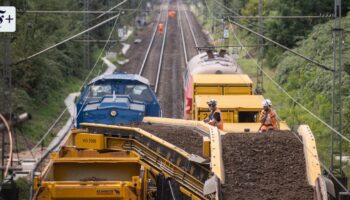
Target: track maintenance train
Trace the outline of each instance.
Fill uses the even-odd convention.
[[[223,51],[219,54],[208,52],[194,57],[190,63],[196,63],[197,67],[208,68],[212,65],[216,66],[211,74],[199,73],[187,73],[187,82],[185,91],[186,115],[193,120],[152,117],[161,115],[159,104],[147,81],[140,76],[127,74],[116,74],[96,78],[85,88],[77,104],[78,121],[78,128],[72,129],[62,142],[59,148],[53,152],[42,173],[36,173],[33,182],[33,199],[123,199],[127,200],[146,199],[152,200],[159,199],[189,199],[193,200],[206,199],[222,199],[221,192],[221,185],[225,183],[225,171],[221,138],[223,135],[247,132],[256,133],[260,124],[257,121],[258,113],[262,108],[261,102],[264,97],[252,94],[253,83],[245,74],[239,74],[228,67],[236,66]],[[328,180],[321,175],[315,140],[311,131],[307,125],[301,125],[297,131],[304,143],[304,153],[306,168],[305,180],[314,188],[316,199],[327,199],[330,189],[326,184]],[[187,152],[176,144],[157,136],[165,130],[157,129],[146,131],[140,128],[132,126],[120,126],[115,124],[142,122],[149,124],[157,124],[170,130],[176,128],[193,130],[192,134],[200,135],[201,140],[192,142],[201,143],[202,153]],[[208,98],[216,98],[219,102],[218,106],[224,107],[224,131],[220,131],[215,127],[208,125],[201,121],[208,113],[205,103]],[[281,129],[290,130],[286,124]],[[226,73],[223,69],[227,70],[233,73]],[[164,133],[170,135],[175,133]]]

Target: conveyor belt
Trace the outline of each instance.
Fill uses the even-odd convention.
[[[203,187],[206,180],[210,178],[210,172],[209,165],[204,165],[194,162],[188,161],[191,155],[179,148],[159,138],[140,129],[132,128],[127,128],[111,126],[91,124],[82,124],[82,127],[86,129],[88,133],[103,134],[107,137],[106,144],[107,144],[106,148],[111,150],[120,148],[117,146],[113,146],[113,139],[119,138],[120,139],[126,139],[122,146],[123,150],[128,150],[133,151],[140,155],[142,161],[158,170],[165,175],[174,179],[180,184],[202,198],[206,199],[203,194]]]
[[[141,123],[137,124],[128,124],[127,126],[133,127],[140,128],[166,141],[179,147],[187,152],[191,154],[195,154],[201,156],[203,149],[203,136],[209,136],[209,134],[194,127],[192,127],[181,125],[160,124],[154,123]]]

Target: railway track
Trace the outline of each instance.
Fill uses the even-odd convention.
[[[148,79],[159,99],[162,109],[163,117],[183,118],[183,102],[178,100],[183,98],[183,75],[186,70],[187,61],[199,53],[194,46],[201,45],[206,45],[206,36],[201,32],[201,28],[195,20],[190,12],[185,14],[186,6],[180,0],[160,4],[160,14],[155,16],[153,22],[137,35],[142,41],[140,44],[132,46],[127,55],[131,62],[121,67],[121,70],[138,74]],[[159,23],[164,23],[164,28],[163,33],[159,33],[158,28]],[[168,17],[168,11],[176,11],[177,17]]]
[[[145,77],[149,80],[151,85],[154,86],[154,90],[156,94],[158,93],[159,85],[160,74],[162,69],[164,52],[166,41],[168,25],[168,13],[169,3],[165,4],[167,5],[161,5],[160,12],[158,19],[153,31],[152,37],[149,44],[145,54],[145,56],[139,70],[138,74]],[[164,32],[159,34],[158,29],[158,25],[163,22],[165,22]],[[157,73],[155,74],[152,66],[156,66],[157,64]],[[157,61],[155,54],[156,55],[159,54],[159,57]]]
[[[187,9],[181,1],[181,6],[178,0],[177,3],[177,7],[179,19],[179,25],[181,33],[181,38],[185,59],[186,64],[191,58],[197,54],[201,52],[195,47],[199,47],[198,42],[195,36],[192,23],[190,21],[188,16]],[[186,34],[187,35],[191,35],[191,37],[187,37],[183,36]],[[184,28],[184,24],[185,26],[187,28]],[[184,14],[184,16],[181,15]],[[187,43],[186,41],[187,38]]]

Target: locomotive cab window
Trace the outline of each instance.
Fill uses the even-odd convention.
[[[110,84],[101,84],[97,85],[92,85],[90,88],[89,97],[102,97],[106,95],[111,95],[112,93],[112,88]]]
[[[258,112],[250,111],[245,111],[243,112],[239,112],[238,117],[240,119],[238,119],[240,123],[244,122],[248,123],[249,122],[257,122],[258,114]]]
[[[125,94],[130,96],[131,99],[136,100],[150,102],[154,99],[153,98],[150,89],[145,85],[126,85],[125,88]]]
[[[112,87],[110,83],[97,83],[90,85],[83,95],[83,96],[80,101],[85,104],[86,103],[98,102],[99,101],[105,96],[108,95],[112,95]]]

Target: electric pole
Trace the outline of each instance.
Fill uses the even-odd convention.
[[[223,32],[224,36],[223,38],[224,40],[224,46],[227,46],[227,50],[229,47],[228,48],[229,44],[229,31],[227,22],[227,18],[223,16],[222,18],[223,22],[223,28],[224,34]],[[228,7],[228,0],[224,0],[224,5],[227,9]]]
[[[332,101],[332,114],[331,123],[332,127],[336,130],[341,134],[343,134],[343,125],[342,120],[343,116],[342,109],[342,77],[343,65],[342,61],[343,47],[343,30],[341,22],[341,0],[335,0],[334,13],[334,26],[332,34],[333,40],[333,78]],[[343,172],[342,157],[342,149],[343,151],[342,142],[342,138],[336,133],[332,131],[331,138],[331,161],[330,172],[347,188],[347,178]],[[336,194],[339,195],[339,192],[342,192],[343,190],[337,182],[333,181],[335,185]]]
[[[12,79],[11,58],[11,47],[10,49],[11,34],[9,33],[3,33],[3,70],[2,74],[3,88],[2,86],[3,91],[4,105],[3,110],[4,114],[8,116],[8,121],[11,121],[12,111],[12,92]],[[2,149],[1,162],[2,166],[1,173],[1,185],[6,177],[4,177],[4,170],[6,155],[5,156],[6,142],[6,138],[5,137],[6,131],[2,131],[2,143],[1,147]],[[9,1],[5,1],[3,6],[10,6]]]
[[[263,58],[264,50],[263,43],[264,41],[262,37],[258,37],[259,50],[260,64],[261,69],[259,68],[257,68],[257,85],[255,90],[255,94],[261,94],[264,92],[263,83],[263,70],[262,72],[263,64]],[[263,31],[262,26],[263,26],[262,19],[262,0],[259,0],[258,12],[259,17],[258,22],[258,30],[259,34],[262,34]]]
[[[84,48],[83,63],[85,68],[90,68],[90,40],[90,32],[86,32],[84,35]],[[88,29],[89,27],[89,23],[90,17],[88,12],[86,12],[83,17],[85,29]],[[89,0],[84,0],[84,9],[85,11],[89,11]]]

